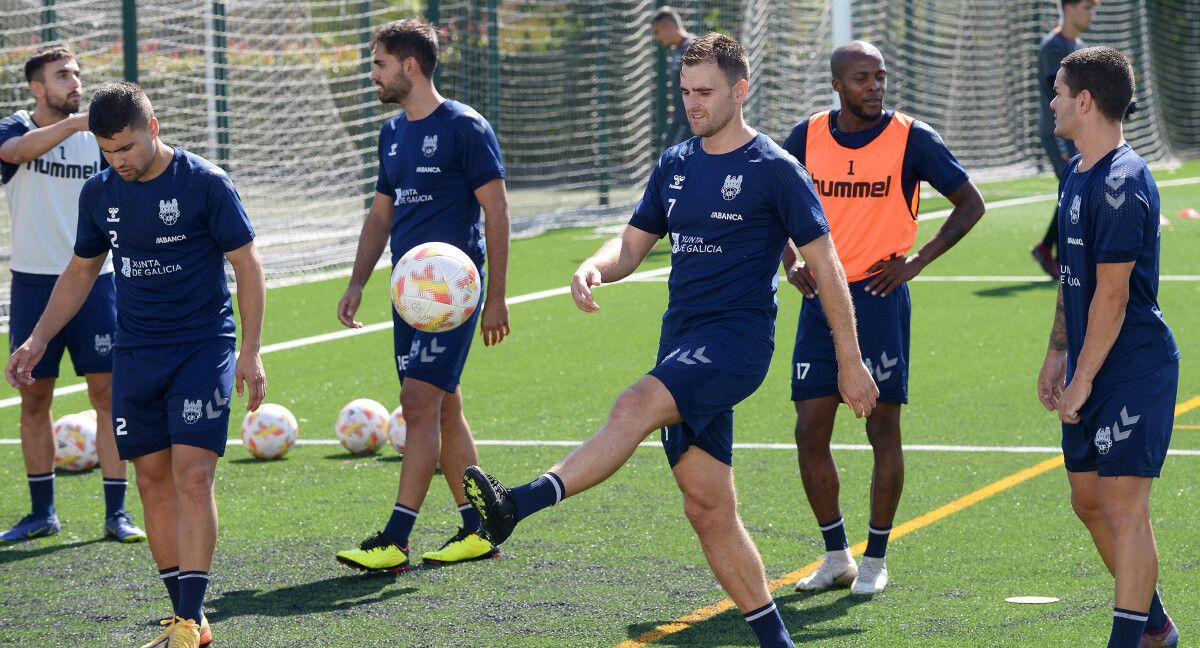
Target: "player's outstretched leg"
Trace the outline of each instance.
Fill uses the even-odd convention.
[[[829,396],[795,401],[797,416],[795,435],[801,476],[807,498],[816,518],[824,540],[826,552],[823,562],[813,574],[799,580],[796,585],[796,590],[816,592],[849,587],[857,576],[857,567],[850,552],[844,524],[838,503],[840,484],[836,465],[830,449],[830,445],[839,397]]]
[[[510,490],[476,465],[464,471],[463,483],[468,499],[481,514],[483,534],[494,544],[499,545],[511,534],[517,523],[536,512],[554,505],[569,495],[575,495],[604,481],[628,461],[639,444],[652,431],[681,419],[673,397],[659,378],[647,374],[622,392],[614,403],[607,419],[598,431],[545,474],[533,481]]]
[[[21,401],[20,434],[31,501],[31,511],[0,536],[0,542],[8,543],[49,536],[59,532],[61,526],[55,511],[54,495],[55,479],[53,458],[54,444],[50,418],[50,406],[55,382],[53,378],[42,378],[29,385],[20,386]]]

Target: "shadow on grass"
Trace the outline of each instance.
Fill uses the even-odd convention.
[[[370,575],[348,574],[309,583],[272,590],[240,590],[226,592],[205,602],[207,617],[214,622],[240,616],[252,616],[287,617],[353,609],[359,606],[373,604],[415,592],[416,587],[401,587],[384,589],[396,582],[396,578],[389,574]]]
[[[866,631],[858,627],[829,628],[814,630],[811,626],[835,620],[846,615],[851,608],[869,601],[868,597],[846,595],[823,604],[806,607],[805,602],[814,597],[825,595],[797,592],[774,597],[785,625],[797,645],[807,642],[833,639],[861,634]],[[735,607],[707,620],[694,624],[679,632],[665,636],[655,641],[655,645],[701,647],[740,645],[757,646],[758,642],[739,610]],[[632,624],[628,625],[628,636],[633,639],[669,621],[658,621]]]
[[[105,538],[96,538],[69,543],[53,544],[45,544],[48,540],[42,539],[36,539],[18,543],[0,544],[0,565],[31,558],[37,558],[64,550],[74,549],[103,542]]]
[[[975,295],[982,297],[1006,297],[1031,291],[1044,290],[1050,290],[1057,291],[1059,284],[1052,281],[1035,281],[1037,282],[1016,283],[1006,284],[990,288],[975,291]]]

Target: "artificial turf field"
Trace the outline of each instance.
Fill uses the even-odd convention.
[[[896,523],[914,520],[889,546],[890,588],[872,600],[840,592],[797,594],[790,584],[824,552],[820,534],[804,499],[791,442],[793,421],[788,374],[800,296],[786,284],[781,290],[776,357],[765,385],[737,409],[735,442],[735,469],[742,516],[762,555],[794,641],[830,646],[1101,646],[1111,623],[1112,584],[1070,506],[1064,470],[1045,466],[1060,438],[1056,419],[1038,404],[1034,388],[1053,312],[1056,284],[1043,279],[1027,252],[1048,224],[1051,201],[996,208],[1000,200],[1054,192],[1052,178],[981,185],[991,209],[974,231],[910,286],[914,304],[910,396],[904,420],[908,480]],[[391,509],[401,460],[388,448],[373,457],[351,457],[333,442],[333,420],[344,402],[366,396],[393,408],[399,399],[389,332],[381,331],[288,347],[280,344],[340,329],[333,313],[345,279],[270,290],[264,339],[269,401],[287,405],[300,419],[302,441],[283,461],[259,462],[232,444],[216,475],[222,528],[206,607],[218,646],[615,646],[697,611],[654,645],[747,646],[756,642],[735,608],[705,608],[725,599],[702,557],[661,449],[645,446],[609,481],[528,520],[504,546],[504,559],[388,576],[365,576],[338,566],[332,556],[382,527]],[[510,308],[513,335],[495,349],[476,344],[463,379],[467,414],[480,445],[481,464],[511,485],[534,478],[597,428],[618,392],[651,367],[667,291],[662,272],[598,291],[599,314],[583,315],[565,293],[517,301]],[[0,645],[141,645],[169,607],[146,546],[103,542],[99,470],[83,474],[58,473],[57,506],[64,530],[55,537],[0,548]],[[1169,457],[1152,499],[1164,603],[1186,637],[1200,632],[1200,545],[1194,532],[1200,486],[1200,346],[1200,221],[1176,218],[1181,208],[1200,207],[1200,183],[1163,187],[1162,271],[1160,302],[1184,355],[1172,449],[1193,452]],[[509,299],[563,286],[574,269],[603,239],[591,229],[573,229],[512,242]],[[851,544],[865,540],[870,458],[861,424],[842,411],[835,437],[842,479],[842,502]],[[0,523],[8,525],[29,510],[12,389],[4,386],[0,411]],[[454,532],[459,520],[441,477],[436,477],[412,537],[415,556],[437,547]],[[367,323],[388,321],[386,273],[375,273],[359,318]],[[1160,183],[1200,176],[1200,161],[1155,174]],[[85,394],[76,392],[56,398],[56,415],[87,409]],[[1060,602],[1036,606],[1005,603],[1011,595],[1054,595]],[[661,246],[640,269],[664,268],[670,254]],[[933,235],[941,220],[922,222],[920,240]],[[129,509],[140,522],[141,507],[131,484]],[[1038,464],[1038,474],[993,485]],[[240,410],[235,404],[230,439],[237,439]],[[944,201],[927,200],[925,214],[944,208]],[[61,386],[78,382],[65,364]]]

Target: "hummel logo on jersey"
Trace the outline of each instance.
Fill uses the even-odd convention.
[[[719,211],[713,211],[710,215],[711,218],[715,219],[731,221],[742,221],[744,220],[741,214],[723,212]]]
[[[159,205],[160,211],[159,216],[165,225],[173,225],[178,221],[180,214],[177,197],[170,200],[160,200]]]
[[[185,398],[183,402],[182,416],[186,424],[193,424],[200,420],[202,413],[203,400],[199,399],[192,401]]]
[[[415,168],[417,173],[441,173],[440,167],[436,166],[419,166]]]
[[[106,220],[109,222],[120,222],[119,211],[119,207],[109,207],[108,210],[109,215]]]
[[[112,348],[112,334],[96,334],[94,337],[94,347],[97,353],[102,356],[107,356],[110,352]]]
[[[391,157],[396,155],[397,151],[398,143],[392,143],[388,152],[387,156]]]
[[[1079,195],[1075,195],[1072,200],[1069,211],[1070,221],[1072,225],[1078,224],[1080,216],[1081,202]]]
[[[721,190],[722,197],[726,200],[732,200],[740,193],[743,179],[743,175],[734,176],[728,174]]]
[[[1084,244],[1081,238],[1068,237],[1066,242],[1070,245],[1083,246]]]
[[[424,136],[422,148],[423,153],[428,157],[432,157],[437,150],[438,140],[438,136],[436,135]]]
[[[679,190],[683,188],[682,186],[685,179],[685,175],[674,175],[671,184],[668,185],[668,188],[671,189]]]

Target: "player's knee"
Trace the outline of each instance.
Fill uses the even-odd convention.
[[[1137,533],[1150,527],[1149,513],[1147,508],[1135,504],[1131,506],[1129,502],[1124,502],[1108,500],[1102,500],[1100,504],[1100,510],[1104,521],[1115,537],[1133,533]]]
[[[106,384],[89,385],[88,390],[89,401],[94,409],[98,412],[107,412],[111,410],[111,384],[105,383]]]
[[[30,390],[21,393],[21,414],[22,422],[35,421],[40,421],[49,417],[53,395],[52,391]]]
[[[174,495],[174,489],[172,477],[169,472],[139,469],[135,471],[136,477],[136,483],[142,500],[164,499]]]
[[[442,407],[442,398],[440,398],[443,393],[435,388],[411,388],[402,390],[401,397],[401,404],[406,420],[411,427],[438,417]]]
[[[1073,510],[1079,519],[1087,525],[1104,521],[1104,517],[1098,502],[1093,497],[1072,493],[1071,502]]]
[[[212,496],[215,469],[213,466],[202,464],[193,464],[175,472],[175,485],[177,493],[180,497],[194,499],[204,499]]]
[[[645,386],[636,383],[623,391],[617,398],[613,405],[609,415],[609,421],[633,429],[640,429],[645,428],[646,433],[659,426],[658,412],[662,405]]]
[[[733,502],[711,497],[689,496],[685,494],[684,501],[684,510],[686,515],[697,534],[703,536],[707,533],[726,530],[731,522],[736,521],[736,508]]]

